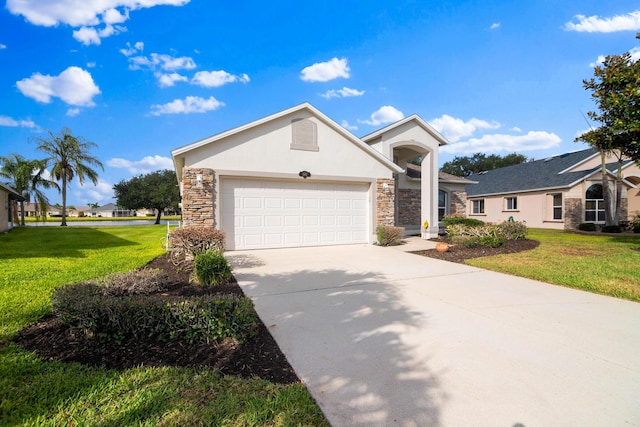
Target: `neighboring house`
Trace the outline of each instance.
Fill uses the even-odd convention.
[[[517,221],[525,221],[529,227],[564,229],[576,229],[580,223],[591,222],[604,224],[604,203],[602,193],[601,158],[599,153],[591,148],[577,152],[569,153],[476,174],[470,176],[477,184],[467,186],[467,213],[469,217],[474,217],[490,222],[498,222],[513,219]],[[631,219],[640,209],[640,195],[636,184],[640,184],[640,170],[634,162],[626,161],[623,168],[624,176],[621,206],[621,220]],[[610,179],[615,180],[617,165],[613,158],[607,158],[607,167]]]
[[[438,234],[438,149],[446,140],[418,116],[413,115],[362,138],[356,136],[309,104],[304,103],[250,123],[173,150],[172,155],[182,195],[182,216],[185,227],[214,226],[224,231],[227,237],[227,248],[232,250],[361,243],[374,243],[376,226],[399,224],[398,205],[405,197],[401,190],[417,186],[407,176],[403,167],[408,159],[422,158],[424,177],[420,182],[420,201],[404,201],[420,214],[409,221],[425,239]],[[426,219],[429,224],[428,230],[420,228]]]
[[[101,217],[125,217],[136,216],[136,211],[120,207],[112,203],[110,203],[103,206],[96,208],[91,209],[87,214],[88,216]]]
[[[0,232],[4,232],[13,228],[14,220],[17,219],[17,204],[16,202],[24,200],[22,196],[16,191],[7,185],[0,183]]]

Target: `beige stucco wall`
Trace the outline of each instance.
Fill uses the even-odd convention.
[[[9,194],[4,189],[0,187],[0,232],[7,231],[10,227],[10,221],[9,214],[8,210],[10,201],[9,200]]]
[[[516,221],[525,221],[528,227],[541,228],[564,229],[564,220],[553,220],[553,207],[550,195],[561,191],[521,193],[507,196],[510,197],[514,196],[517,197],[518,210],[506,210],[506,196],[477,197],[469,198],[467,205],[467,212],[469,217],[481,219],[486,222],[490,222],[497,223],[507,221],[511,216]],[[485,214],[476,215],[472,213],[472,200],[477,200],[480,199],[485,199]],[[563,199],[567,196],[567,192],[563,192]]]
[[[195,149],[184,154],[184,166],[196,168],[209,168],[215,170],[250,172],[257,175],[272,175],[276,177],[291,177],[298,178],[298,172],[305,170],[311,172],[313,178],[323,178],[327,179],[348,177],[374,180],[378,178],[392,178],[391,170],[337,131],[315,117],[308,110],[302,110],[249,129]],[[317,124],[318,152],[290,149],[292,139],[291,122],[295,119],[309,119]]]

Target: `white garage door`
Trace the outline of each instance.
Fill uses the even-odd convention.
[[[278,181],[228,178],[221,181],[221,228],[226,233],[227,249],[253,249],[361,243],[368,243],[369,193],[369,184],[353,183],[316,183],[305,181]]]

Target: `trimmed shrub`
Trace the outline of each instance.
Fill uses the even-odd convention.
[[[507,240],[512,240],[525,239],[528,233],[528,229],[524,221],[505,221],[498,224],[497,227],[497,235]]]
[[[198,342],[209,342],[231,337],[241,340],[255,336],[258,327],[258,323],[252,301],[247,297],[236,295],[210,295],[191,298],[175,298],[171,299],[154,296],[131,295],[123,296],[102,295],[98,285],[89,283],[80,283],[56,288],[52,299],[54,312],[64,323],[72,327],[81,329],[98,338],[120,341],[126,338],[137,338],[148,337],[163,341],[170,339],[180,339],[189,343]]]
[[[499,224],[484,224],[480,226],[469,226],[462,224],[454,224],[446,227],[446,231],[448,238],[452,243],[462,245],[468,247],[484,246],[489,247],[498,247],[504,244],[505,240],[513,240],[525,238],[528,231],[525,222],[503,222]]]
[[[606,233],[620,233],[622,232],[622,228],[618,225],[611,225],[607,226],[603,226],[601,232]]]
[[[142,268],[143,269],[129,271],[124,273],[118,273],[106,276],[93,282],[101,286],[101,294],[106,295],[118,296],[127,295],[146,295],[166,291],[168,287],[169,276],[160,269]]]
[[[404,227],[386,226],[379,226],[376,230],[377,239],[379,245],[384,246],[393,246],[401,244],[404,236]]]
[[[582,223],[578,225],[578,230],[583,231],[587,231],[591,232],[592,231],[596,231],[596,224],[594,223]]]
[[[194,273],[195,277],[199,283],[205,286],[216,285],[227,283],[232,277],[232,270],[226,259],[221,251],[216,249],[211,249],[195,255],[194,264]]]
[[[445,227],[452,225],[460,224],[462,225],[474,227],[477,226],[481,226],[485,224],[484,222],[478,219],[473,218],[459,217],[455,217],[445,217],[441,220]]]
[[[636,216],[632,222],[632,228],[634,233],[640,233],[640,214]]]
[[[189,268],[196,255],[210,249],[225,250],[225,234],[220,230],[210,227],[191,227],[189,228],[180,228],[170,231],[168,237],[169,244],[167,249],[170,251],[171,259],[175,265],[181,265]]]

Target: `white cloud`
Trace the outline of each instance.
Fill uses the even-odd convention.
[[[361,96],[364,95],[365,91],[361,91],[354,89],[343,87],[342,89],[336,90],[331,90],[319,95],[327,99],[333,98]]]
[[[26,96],[34,99],[39,102],[50,103],[52,97],[58,97],[66,103],[70,105],[79,106],[91,106],[95,105],[92,98],[101,93],[99,88],[94,82],[91,74],[87,71],[78,67],[69,67],[57,76],[43,75],[39,73],[35,73],[30,77],[16,82],[18,89]]]
[[[188,78],[177,73],[163,74],[165,73],[156,73],[155,75],[158,80],[160,87],[169,87],[174,86],[176,82],[184,82],[188,81]]]
[[[66,115],[70,117],[73,117],[79,114],[80,113],[80,109],[78,108],[69,108],[71,109],[67,110]]]
[[[107,165],[114,168],[122,168],[126,169],[131,173],[135,175],[141,174],[145,174],[164,169],[173,169],[173,163],[171,158],[165,157],[158,155],[151,156],[146,156],[140,160],[130,160],[119,158],[114,158],[108,161],[107,160]]]
[[[629,54],[631,55],[631,59],[632,61],[636,61],[640,60],[640,47],[636,47],[629,50]],[[602,66],[607,56],[603,55],[599,55],[596,60],[596,61],[589,64],[590,67],[593,68],[597,66]]]
[[[82,27],[78,30],[73,31],[73,37],[85,45],[101,45],[101,39],[104,38],[124,32],[127,30],[126,27],[120,26],[114,26],[107,24],[103,29],[99,30],[93,27]]]
[[[140,52],[144,49],[144,43],[140,41],[136,42],[132,47],[129,42],[125,43],[127,44],[127,48],[120,49],[120,53],[128,57]]]
[[[501,23],[494,23],[490,26],[490,30],[492,30],[500,28]]]
[[[222,70],[216,71],[200,71],[195,74],[191,81],[191,83],[196,85],[210,88],[213,87],[218,87],[230,83],[238,82],[247,83],[251,80],[247,74],[238,75],[234,75]]]
[[[339,59],[335,57],[329,61],[320,63],[316,63],[303,69],[300,77],[303,81],[314,82],[324,82],[339,78],[349,78],[350,67],[348,67],[346,58]]]
[[[441,117],[428,121],[431,125],[451,142],[456,142],[462,138],[470,136],[480,129],[498,129],[501,125],[495,121],[491,123],[480,119],[473,118],[465,122],[461,119],[450,116],[444,113]]]
[[[159,68],[166,71],[174,71],[182,69],[192,69],[196,68],[196,65],[192,58],[184,56],[182,57],[175,57],[164,54],[152,53],[150,57],[140,56],[130,56],[129,61],[131,62],[130,69],[135,70],[146,68],[151,70],[155,70]]]
[[[574,16],[573,21],[565,23],[564,29],[568,31],[605,33],[621,31],[635,31],[640,30],[640,10],[636,10],[625,15],[618,15],[608,18],[602,18],[596,15],[588,17],[584,15],[578,15]]]
[[[77,181],[76,187],[73,191],[74,195],[79,201],[83,203],[81,206],[87,205],[89,203],[98,203],[102,204],[111,202],[114,197],[113,184],[107,182],[99,178],[96,186],[90,181],[85,181],[82,185]]]
[[[95,26],[101,23],[121,23],[129,19],[129,11],[163,5],[182,6],[186,4],[191,0],[108,0],[98,1],[76,0],[7,0],[6,7],[12,14],[24,16],[30,23],[40,26],[55,26],[59,24],[66,24],[73,27],[88,26]]]
[[[31,120],[16,120],[8,116],[0,115],[0,126],[9,127],[20,127],[33,128],[37,128],[37,125]]]
[[[96,62],[89,62],[86,64],[87,68],[95,68],[96,66]]]
[[[343,127],[346,129],[351,131],[358,130],[358,126],[354,125],[350,125],[347,120],[342,120],[341,125]]]
[[[194,96],[188,96],[183,100],[181,99],[177,99],[169,103],[160,105],[152,105],[150,114],[156,116],[164,114],[178,114],[201,113],[216,110],[225,105],[223,102],[219,101],[212,96],[207,99]]]
[[[368,125],[377,126],[381,124],[389,123],[398,121],[404,118],[404,114],[392,106],[383,106],[379,109],[370,115],[370,120],[358,120],[359,123],[368,124]]]
[[[4,44],[0,43],[0,50],[6,49],[8,47]]]
[[[543,131],[530,131],[524,135],[512,135],[502,134],[484,135],[478,138],[474,138],[464,141],[450,144],[440,147],[441,153],[466,154],[481,152],[487,153],[494,152],[517,152],[547,149],[555,147],[559,145],[561,140],[556,134]]]
[[[102,38],[117,34],[126,31],[126,27],[114,25],[125,23],[129,18],[129,12],[138,9],[164,5],[183,6],[191,0],[107,0],[97,1],[75,0],[7,0],[6,7],[12,14],[24,16],[28,22],[35,25],[49,27],[64,24],[80,29],[73,32],[73,37],[86,45],[94,44],[99,45]],[[104,24],[104,28],[99,30],[94,27]]]

